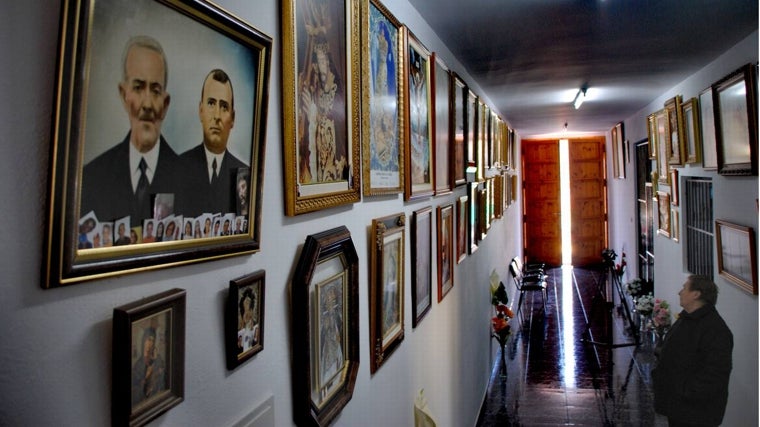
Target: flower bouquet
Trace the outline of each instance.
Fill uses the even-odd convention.
[[[497,340],[501,348],[501,358],[500,375],[504,378],[506,378],[505,346],[511,331],[511,326],[508,321],[514,316],[513,311],[506,305],[508,302],[508,296],[503,282],[499,282],[496,287],[492,282],[491,291],[491,301],[496,311],[496,315],[491,319],[492,329],[492,337]]]
[[[643,281],[639,278],[636,278],[631,281],[625,284],[625,290],[632,298],[636,298],[641,295],[642,289],[642,285]]]
[[[652,314],[654,307],[654,298],[651,292],[649,294],[639,297],[636,302],[636,309],[641,315],[648,316]]]
[[[670,306],[666,300],[657,299],[654,301],[652,323],[656,330],[658,335],[662,336],[672,324]]]
[[[621,257],[621,262],[615,265],[614,271],[617,276],[622,278],[623,275],[625,271],[627,265],[625,252],[622,252]]]

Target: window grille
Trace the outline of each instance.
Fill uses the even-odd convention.
[[[685,182],[685,188],[684,201],[686,217],[685,223],[687,256],[687,268],[690,273],[713,277],[713,248],[714,232],[712,186],[711,179],[698,177],[686,177]]]

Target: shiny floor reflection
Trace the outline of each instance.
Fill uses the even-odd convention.
[[[667,426],[666,419],[654,413],[650,374],[654,361],[651,336],[644,334],[637,345],[634,330],[627,321],[622,305],[607,304],[603,296],[602,270],[575,268],[557,268],[549,271],[546,311],[542,310],[540,294],[527,295],[521,312],[512,320],[513,332],[505,349],[506,376],[500,372],[500,353],[495,359],[488,390],[478,421],[477,426],[549,426],[568,425],[591,426]]]

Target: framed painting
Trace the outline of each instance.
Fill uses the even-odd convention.
[[[504,183],[505,179],[504,175],[500,173],[500,174],[494,176],[493,194],[494,194],[493,201],[494,199],[493,208],[493,215],[494,219],[498,219],[502,218],[503,214],[504,206]]]
[[[437,55],[433,53],[434,63],[432,80],[433,84],[432,99],[432,104],[434,108],[433,120],[434,140],[434,145],[435,195],[442,195],[451,193],[452,189],[451,175],[451,163],[450,159],[452,142],[451,143],[452,128],[450,87],[451,83],[450,71]]]
[[[719,274],[742,289],[753,295],[758,295],[756,246],[754,230],[750,227],[740,225],[721,220],[716,220],[715,224],[718,259],[718,270]]]
[[[484,104],[483,124],[485,129],[483,141],[483,165],[484,171],[489,170],[493,167],[493,138],[494,134],[493,129],[493,114],[488,104]]]
[[[681,117],[682,108],[681,110],[682,98],[680,94],[665,102],[665,108],[668,112],[669,128],[670,133],[667,142],[669,149],[667,153],[668,161],[668,165],[683,165],[683,121]]]
[[[612,152],[613,174],[616,179],[626,179],[624,142],[623,123],[621,122],[611,129],[612,141]]]
[[[412,32],[407,30],[407,44],[405,61],[407,84],[406,123],[407,127],[405,133],[407,140],[405,147],[405,191],[404,196],[405,200],[409,200],[433,195],[435,188],[434,177],[434,154],[432,93],[431,66],[431,54],[419,41]]]
[[[466,183],[466,170],[467,166],[466,155],[467,133],[467,102],[468,90],[464,82],[456,73],[452,71],[450,88],[451,108],[450,118],[451,122],[450,128],[452,133],[450,160],[451,160],[451,169],[450,173],[452,188]]]
[[[482,186],[478,188],[477,192],[478,204],[478,210],[477,214],[478,218],[477,223],[477,229],[476,233],[478,236],[478,241],[485,240],[489,227],[488,213],[489,209],[488,190],[485,181]]]
[[[71,1],[63,4],[51,145],[49,190],[42,287],[51,288],[105,277],[259,251],[263,171],[272,39],[239,19],[204,1],[138,0],[131,2],[101,0],[94,2]],[[228,234],[203,234],[202,223],[213,216],[230,220]],[[212,147],[221,163],[212,175],[205,159],[196,157],[205,147]],[[209,127],[209,114],[220,113],[220,132]],[[147,106],[139,107],[141,96],[149,90],[155,95]],[[234,223],[241,224],[237,234],[232,233]],[[173,232],[157,235],[167,227]],[[114,129],[128,129],[120,134]]]
[[[702,162],[702,142],[700,132],[699,98],[693,97],[681,105],[681,115],[683,122],[682,126],[684,139],[684,164],[696,164]]]
[[[512,175],[511,178],[512,182],[511,187],[511,201],[516,203],[519,190],[519,179],[517,175]]]
[[[468,183],[468,229],[469,254],[471,255],[477,251],[480,237],[478,222],[479,217],[478,204],[479,199],[478,196],[478,183]]]
[[[517,140],[517,135],[515,129],[509,128],[508,142],[509,162],[509,169],[513,171],[517,171],[517,166],[521,161],[518,155]]]
[[[115,308],[113,312],[113,351],[112,424],[116,426],[142,426],[184,401],[185,320],[186,302],[186,292],[181,289],[172,289],[144,299]]]
[[[456,203],[456,209],[457,213],[456,222],[456,260],[457,264],[461,263],[467,256],[467,246],[468,240],[467,236],[468,218],[468,195],[464,195],[457,198]]]
[[[674,207],[679,205],[679,174],[678,169],[673,168],[670,172],[671,194],[671,203]]]
[[[358,202],[361,194],[360,136],[359,119],[361,74],[351,66],[359,63],[359,0],[340,0],[326,3],[313,0],[283,0],[281,4],[282,12],[282,66],[284,187],[285,215],[291,216],[342,205]]]
[[[443,206],[438,206],[437,211],[437,252],[438,286],[438,302],[441,302],[447,293],[453,288],[454,282],[454,260],[453,256],[454,234],[454,208],[453,204],[448,204]]]
[[[657,148],[658,144],[657,139],[658,135],[657,120],[656,113],[653,113],[647,116],[647,129],[649,142],[648,147],[648,158],[651,160],[657,160],[658,156],[658,152]]]
[[[373,240],[371,250],[370,273],[370,371],[373,375],[398,347],[404,338],[404,271],[405,259],[404,255],[405,215],[401,213],[372,220],[372,232]]]
[[[701,92],[699,96],[699,116],[702,144],[702,165],[705,170],[718,170],[717,148],[714,109],[713,106],[713,99],[712,88],[710,87]]]
[[[229,286],[225,316],[225,338],[227,361],[227,369],[232,370],[263,350],[264,344],[265,282],[265,273],[262,269],[253,273],[231,280]]]
[[[669,185],[669,160],[671,151],[670,136],[671,138],[669,114],[667,109],[663,109],[655,113],[656,140],[657,154],[656,158],[657,174],[657,180],[659,184]]]
[[[757,163],[757,110],[756,65],[748,64],[730,74],[712,86],[716,137],[716,145],[719,175],[757,175],[758,170]]]
[[[477,118],[478,122],[476,142],[476,169],[475,173],[477,182],[482,182],[485,176],[486,160],[486,154],[485,150],[488,136],[488,125],[490,117],[490,114],[487,115],[487,107],[482,99],[478,98],[478,111]]]
[[[478,128],[478,106],[479,104],[477,96],[470,90],[468,90],[467,98],[466,117],[466,166],[466,176],[467,182],[471,182],[475,180],[475,175],[477,167],[477,140],[479,131]]]
[[[428,206],[413,213],[412,234],[411,248],[412,252],[412,326],[416,327],[432,307],[432,208]]]
[[[672,206],[671,211],[671,237],[674,242],[680,242],[680,217],[678,209]]]
[[[364,196],[399,193],[403,191],[404,175],[403,161],[405,86],[403,54],[405,49],[402,25],[379,0],[362,0],[361,18],[362,26],[362,122],[366,128],[362,130],[362,182]]]
[[[359,366],[359,294],[358,257],[350,233],[346,227],[342,226],[307,236],[294,272],[291,287],[292,324],[292,347],[293,401],[294,421],[299,425],[328,426],[352,398]]]
[[[657,234],[670,238],[671,236],[671,220],[670,215],[671,211],[670,194],[664,191],[657,191],[658,211],[658,227]]]

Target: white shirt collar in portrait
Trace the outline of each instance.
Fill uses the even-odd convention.
[[[209,180],[209,183],[211,183],[213,176],[213,160],[216,159],[216,165],[217,177],[221,166],[222,162],[225,152],[218,154],[213,153],[207,149],[204,144],[204,150],[206,155],[207,165],[207,172]]]
[[[160,140],[153,147],[152,149],[145,153],[140,152],[131,144],[129,144],[129,161],[130,165],[132,189],[136,191],[141,172],[139,166],[140,160],[144,158],[147,166],[146,171],[146,175],[149,183],[151,184],[155,173],[159,154]]]

